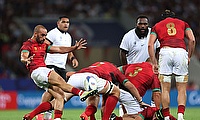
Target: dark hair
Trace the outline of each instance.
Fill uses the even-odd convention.
[[[136,19],[136,23],[137,23],[138,19],[143,18],[145,18],[149,21],[148,17],[145,15],[139,15]]]
[[[162,19],[164,19],[168,17],[170,17],[174,18],[175,17],[175,13],[173,11],[169,10],[165,10],[161,15]]]
[[[61,20],[63,18],[70,18],[68,16],[64,15],[62,16],[60,16],[58,20]]]

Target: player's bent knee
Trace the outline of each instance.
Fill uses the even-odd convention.
[[[167,82],[171,83],[171,80],[172,76],[170,75],[164,75],[160,74],[159,77],[160,82]]]
[[[112,93],[114,88],[115,88],[115,85],[111,82],[109,80],[109,84],[107,85],[109,85],[107,90],[106,93],[107,94],[111,94]]]
[[[176,82],[184,83],[188,82],[188,75],[183,75],[177,76],[176,74],[175,78]]]

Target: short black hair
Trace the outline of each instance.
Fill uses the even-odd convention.
[[[148,17],[145,15],[139,15],[136,19],[136,23],[137,23],[138,19],[143,18],[145,18],[149,21]]]
[[[161,18],[164,19],[168,17],[176,18],[175,17],[175,13],[173,11],[169,10],[165,10],[161,15]]]
[[[60,16],[59,19],[60,20],[63,18],[70,18],[68,16],[64,15],[62,16]]]

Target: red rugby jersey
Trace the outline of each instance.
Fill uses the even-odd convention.
[[[160,90],[160,83],[158,79],[157,75],[155,75],[152,69],[152,65],[150,63],[146,62],[141,62],[143,63],[139,63],[124,65],[122,68],[122,69],[126,77],[127,78],[128,78],[131,83],[136,87],[139,92],[140,95],[143,96],[144,96],[146,92],[148,89],[155,90]]]
[[[31,63],[27,66],[26,66],[30,73],[31,74],[33,70],[39,67],[46,67],[46,65],[44,61],[48,45],[44,43],[42,44],[38,44],[37,41],[30,39],[28,39],[28,40],[24,42],[20,50],[20,52],[23,51],[27,51],[29,52],[29,56],[33,56],[33,54],[35,54]]]
[[[169,17],[159,22],[152,27],[151,34],[156,34],[158,39],[160,43],[160,48],[164,47],[162,46],[167,46],[175,48],[181,48],[186,49],[186,47],[184,39],[184,33],[186,29],[190,28],[190,26],[185,22],[179,19],[175,18],[171,18]]]
[[[112,73],[118,82],[122,83],[126,78],[125,75],[124,75],[120,72],[116,66],[109,62],[97,62],[93,64],[86,68],[84,68],[77,72],[87,72],[95,74],[99,77],[107,80],[112,81],[112,77],[111,77],[110,73]]]

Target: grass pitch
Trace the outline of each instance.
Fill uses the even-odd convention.
[[[24,115],[25,114],[31,111],[32,110],[0,110],[0,120],[22,120],[22,118]],[[65,120],[80,120],[79,115],[80,117],[80,114],[85,110],[83,109],[65,109],[63,113],[62,119]],[[199,120],[200,118],[200,108],[186,108],[185,115],[185,120]],[[171,114],[175,116],[176,118],[177,116],[177,109],[175,108],[171,108]],[[99,108],[96,114],[96,116],[97,120],[101,120],[101,117],[100,110]],[[115,112],[118,116],[118,109],[115,109],[114,113]],[[32,119],[35,120],[35,119],[36,118]]]

